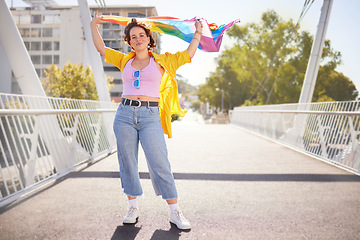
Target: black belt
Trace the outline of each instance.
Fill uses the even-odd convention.
[[[124,98],[123,99],[122,97],[121,102],[123,105],[128,105],[132,106],[136,108],[138,108],[142,106],[152,107],[156,107],[160,104],[158,102],[154,101],[143,101],[130,99]]]

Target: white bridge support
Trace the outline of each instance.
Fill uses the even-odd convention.
[[[92,38],[90,25],[91,19],[92,21],[87,1],[88,0],[78,0],[79,9],[84,32],[86,60],[89,64],[93,72],[96,85],[97,92],[100,102],[111,102],[109,90],[108,89],[102,62],[100,55],[96,49],[93,43]],[[106,123],[106,130],[110,136],[112,131],[112,127],[113,117],[107,113],[103,113],[104,119]]]
[[[333,0],[324,0],[322,6],[317,31],[313,43],[308,64],[303,84],[302,89],[299,100],[298,110],[310,110],[305,108],[311,106],[305,103],[311,103],[317,79],[319,67],[325,41],[326,33],[328,25],[330,18],[331,9]],[[294,144],[302,139],[304,137],[301,135],[297,135],[298,132],[304,133],[306,125],[304,125],[307,121],[307,115],[297,115],[294,119],[294,125],[293,129],[288,130],[289,133],[287,137],[289,142],[291,141]],[[294,136],[298,136],[295,139]]]
[[[102,63],[100,55],[96,49],[93,43],[92,38],[90,25],[91,19],[92,21],[87,1],[88,0],[78,0],[79,9],[80,11],[80,15],[83,27],[85,42],[86,53],[85,60],[90,65],[94,75],[99,101],[104,102],[111,102],[109,91],[108,90]]]
[[[321,58],[325,41],[326,32],[330,18],[331,9],[333,0],[324,0],[318,25],[318,28],[314,40],[311,51],[310,59],[309,60],[305,77],[301,93],[299,100],[299,103],[311,103],[315,87]]]
[[[24,95],[33,95],[46,97],[45,93],[32,63],[29,55],[18,30],[14,22],[10,11],[5,1],[0,1],[0,43],[8,61],[10,64],[18,84],[21,90]],[[38,125],[47,126],[47,128],[40,128],[39,132],[44,140],[49,152],[51,153],[57,172],[60,173],[67,170],[72,166],[74,159],[70,151],[70,147],[61,134],[57,120],[54,116],[40,116],[35,119],[34,126]],[[52,109],[52,106],[46,101],[34,102],[30,101],[26,103],[29,108]],[[31,165],[35,163],[31,158],[28,158],[26,164],[29,164],[29,169],[36,167]],[[64,151],[58,151],[53,144],[63,146]],[[37,139],[37,136],[32,136],[31,139]],[[35,132],[27,134],[37,134]],[[67,161],[62,160],[67,158]]]
[[[10,11],[5,1],[0,1],[0,43],[7,58],[10,64],[16,79],[24,95],[30,95],[45,96],[45,93],[42,87],[39,79],[31,61],[30,57],[24,44],[20,34],[14,22]]]

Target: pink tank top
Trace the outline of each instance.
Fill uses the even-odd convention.
[[[153,97],[159,97],[159,91],[162,75],[157,66],[153,57],[151,57],[150,60],[149,65],[144,68],[140,71],[140,84],[139,88],[133,86],[133,81],[137,79],[133,75],[136,70],[132,65],[134,58],[130,59],[126,64],[124,68],[122,73],[123,85],[123,95],[143,95]]]

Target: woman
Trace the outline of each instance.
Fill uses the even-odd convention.
[[[202,25],[200,21],[195,22],[196,31],[192,40],[186,50],[175,54],[168,53],[158,55],[150,51],[156,46],[149,28],[133,19],[125,29],[125,41],[135,51],[125,54],[106,47],[97,29],[97,24],[101,22],[101,17],[97,17],[92,20],[91,26],[93,41],[98,51],[105,56],[105,61],[117,66],[121,70],[123,82],[123,94],[114,121],[114,130],[117,142],[118,157],[122,187],[129,200],[129,210],[122,223],[136,223],[139,213],[137,199],[143,193],[141,188],[138,170],[138,147],[139,141],[144,149],[151,178],[156,193],[166,200],[170,208],[170,222],[174,224],[180,229],[190,229],[191,225],[180,211],[177,200],[177,192],[167,153],[167,149],[164,137],[164,132],[171,138],[171,111],[178,112],[181,116],[185,113],[180,107],[177,93],[176,78],[176,70],[185,63],[190,62],[198,47],[202,31]]]

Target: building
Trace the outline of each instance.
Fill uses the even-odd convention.
[[[86,63],[86,57],[87,53],[78,6],[62,6],[51,0],[44,0],[32,1],[28,0],[29,7],[23,7],[11,8],[11,13],[25,44],[38,75],[41,79],[45,76],[44,71],[50,64],[57,64],[62,68],[67,61],[74,63]],[[121,6],[117,5],[104,8],[97,6],[90,6],[91,15],[110,15],[134,17],[140,17],[157,16],[157,12],[155,7],[130,6]],[[104,22],[98,26],[106,46],[126,53],[132,50],[124,41],[124,27],[116,24],[108,23]],[[104,62],[103,56],[102,58],[105,74],[114,77],[114,86],[110,91],[111,100],[118,102],[122,93],[122,81],[120,71],[114,66]],[[12,78],[12,83],[7,85],[12,87],[4,87],[3,81],[0,85],[1,92],[16,93],[21,93],[16,81]],[[154,37],[157,43],[156,53],[160,53],[160,35],[155,33]]]

